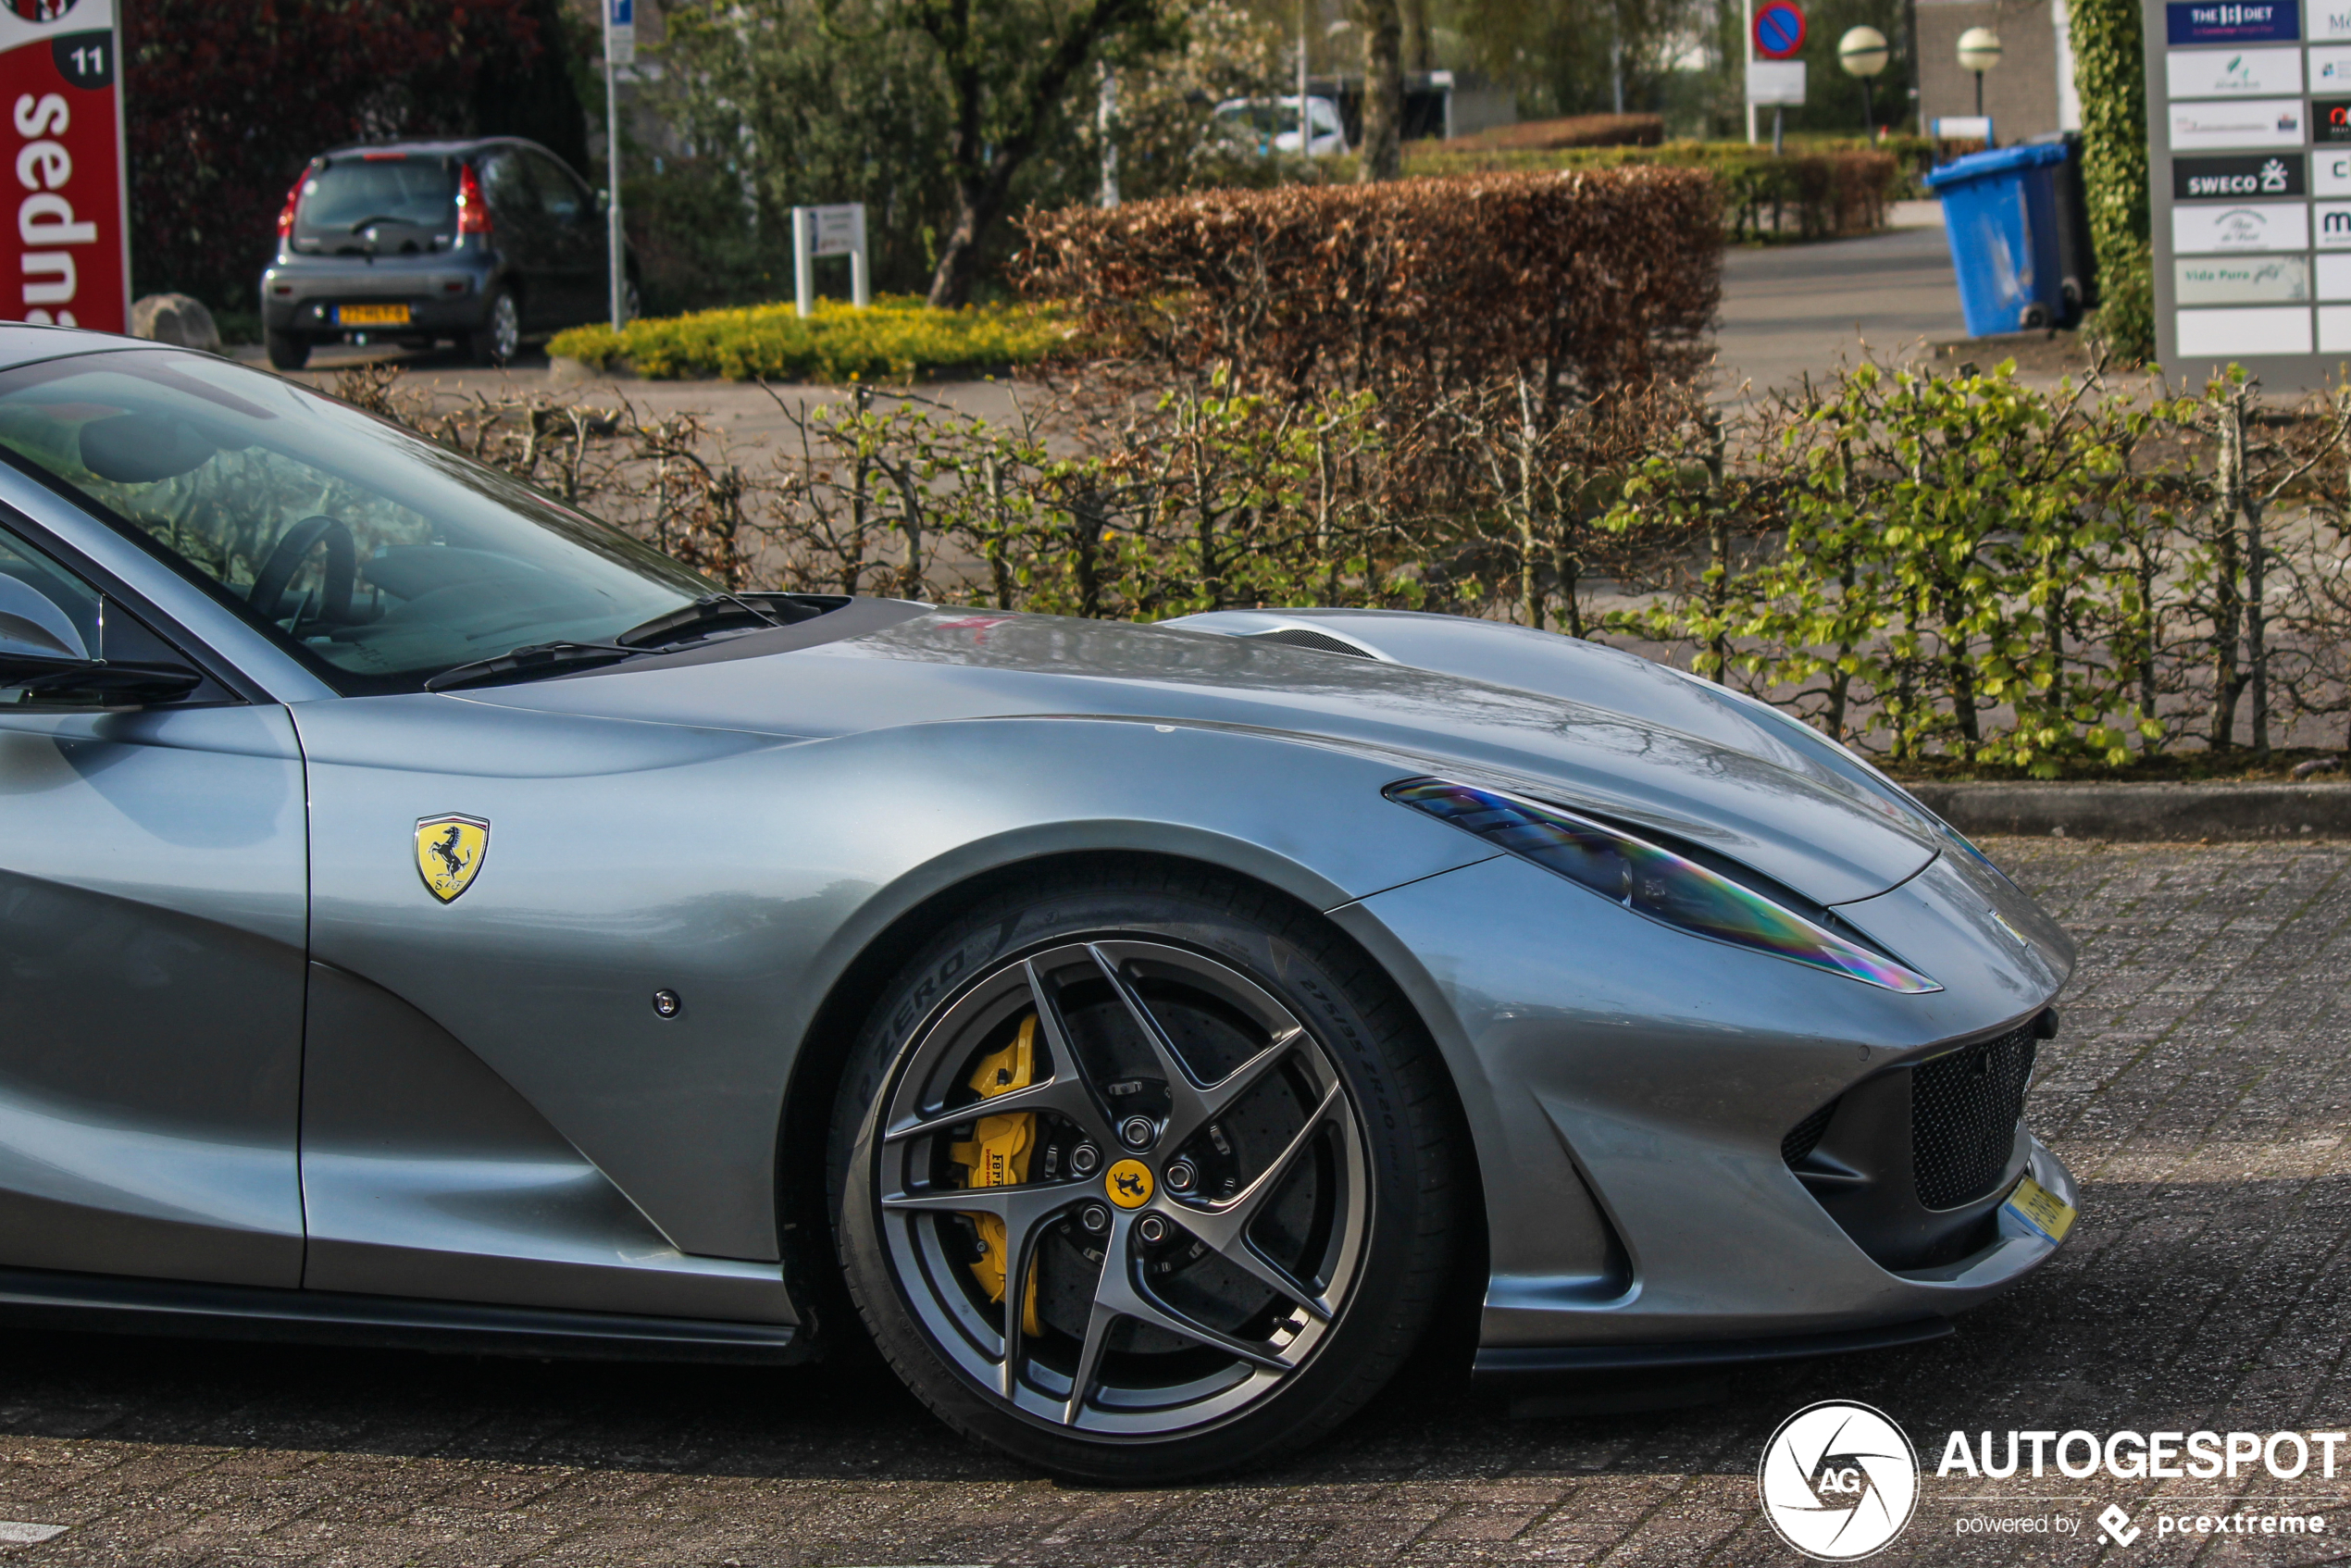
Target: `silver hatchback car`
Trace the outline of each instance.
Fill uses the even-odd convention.
[[[278,222],[278,252],[260,282],[260,305],[270,364],[281,369],[300,367],[321,342],[455,343],[482,364],[504,363],[528,337],[605,317],[610,305],[606,200],[547,148],[512,137],[456,141],[406,142],[338,149],[313,159],[288,195]],[[625,306],[635,316],[637,278],[633,261],[626,266]]]

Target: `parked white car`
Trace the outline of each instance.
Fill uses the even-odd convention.
[[[1213,112],[1213,122],[1239,143],[1263,156],[1276,152],[1296,155],[1300,151],[1297,96],[1233,99],[1219,105]],[[1350,150],[1337,106],[1328,98],[1310,95],[1306,100],[1311,138],[1306,151],[1312,156],[1341,155]]]

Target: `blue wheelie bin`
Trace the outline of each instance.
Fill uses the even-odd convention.
[[[2057,184],[2069,152],[2064,144],[2026,143],[1967,156],[1931,170],[1924,179],[1940,198],[1969,334],[1978,337],[2064,325],[2067,315]]]

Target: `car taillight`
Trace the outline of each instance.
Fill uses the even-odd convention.
[[[310,177],[306,169],[290,190],[278,219],[277,233],[281,242],[290,240],[294,227],[298,205],[305,185]]]
[[[491,232],[491,219],[477,174],[470,165],[461,166],[457,201],[458,214],[457,231],[459,235],[476,234],[487,236]]]

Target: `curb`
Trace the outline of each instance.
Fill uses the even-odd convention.
[[[2315,784],[1993,783],[1909,783],[1904,788],[1960,832],[1970,836],[2050,836],[2117,840],[2188,841],[2255,840],[2302,838],[2351,838],[2351,783]]]

